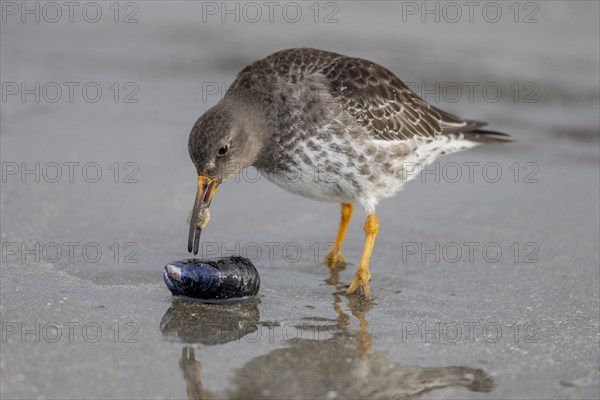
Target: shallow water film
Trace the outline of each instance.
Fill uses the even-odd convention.
[[[440,2],[436,1],[202,2],[160,0],[120,2],[1,1],[0,61],[2,88],[0,128],[1,187],[0,350],[1,399],[78,398],[345,399],[436,398],[455,399],[542,398],[599,398],[600,152],[599,2],[592,1]],[[322,262],[334,241],[340,218],[340,204],[315,202],[280,189],[252,167],[219,185],[210,206],[210,223],[202,228],[198,258],[248,257],[260,273],[260,291],[254,299],[238,304],[206,304],[173,297],[163,282],[163,268],[169,261],[187,259],[188,217],[197,191],[198,173],[188,154],[188,136],[196,120],[220,100],[238,72],[252,62],[281,48],[312,47],[371,60],[389,69],[431,105],[462,117],[489,122],[488,128],[513,135],[515,143],[483,146],[439,158],[376,208],[381,224],[370,263],[372,300],[345,293],[360,263],[365,236],[363,210],[355,206],[342,251],[349,264],[331,267]],[[327,178],[327,170],[316,164],[302,182]]]

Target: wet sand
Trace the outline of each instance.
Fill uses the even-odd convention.
[[[274,13],[274,21],[232,21],[190,2],[138,2],[137,23],[120,22],[135,9],[122,9],[117,24],[107,2],[100,22],[90,24],[76,15],[73,23],[22,22],[11,14],[1,28],[1,63],[4,100],[0,130],[3,179],[0,198],[2,223],[0,394],[2,398],[522,398],[594,398],[600,396],[599,335],[599,105],[598,4],[591,2],[538,2],[537,24],[522,21],[533,9],[520,8],[519,23],[503,2],[503,17],[495,24],[475,15],[475,21],[425,22],[398,4],[337,3],[333,24],[323,21],[335,8],[321,10],[316,24],[309,3],[302,3],[303,17],[295,24]],[[211,207],[212,220],[202,235],[204,254],[217,257],[238,253],[253,259],[262,278],[258,299],[241,305],[219,306],[174,300],[162,282],[162,267],[170,260],[187,258],[185,221],[194,199],[196,176],[187,152],[187,136],[196,118],[218,101],[221,90],[233,81],[236,72],[255,59],[279,49],[299,46],[316,47],[371,59],[389,68],[436,106],[466,117],[490,121],[490,128],[514,134],[516,144],[483,147],[442,158],[396,196],[377,207],[382,224],[371,263],[373,302],[347,297],[343,291],[353,277],[362,249],[362,211],[356,210],[343,251],[352,264],[333,272],[320,262],[336,232],[339,215],[338,205],[313,202],[282,191],[252,170],[219,188]],[[20,83],[40,84],[39,103],[31,93],[22,98]],[[77,82],[70,102],[66,82]],[[54,103],[56,85],[62,88],[62,96]],[[97,86],[103,94],[92,103]]]

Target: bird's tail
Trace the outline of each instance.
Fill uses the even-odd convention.
[[[442,120],[441,121],[442,132],[446,134],[461,134],[463,139],[474,143],[497,144],[508,143],[513,142],[508,134],[500,132],[482,129],[487,125],[487,122],[476,120],[464,119],[436,108],[435,110],[440,114]]]
[[[514,142],[509,135],[501,132],[478,129],[473,131],[463,132],[464,138],[466,140],[473,142],[485,144],[501,144]]]

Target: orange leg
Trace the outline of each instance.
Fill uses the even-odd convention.
[[[328,263],[331,268],[339,264],[345,264],[346,260],[341,251],[344,239],[352,216],[353,210],[353,205],[349,203],[341,203],[341,219],[339,227],[337,236],[332,248],[328,254],[325,258],[324,261]]]
[[[354,278],[349,287],[347,293],[352,294],[356,292],[359,287],[361,287],[366,298],[371,298],[371,294],[369,284],[371,277],[369,269],[369,265],[370,259],[380,224],[379,220],[375,214],[369,214],[364,226],[365,233],[366,235],[363,253],[358,270],[357,271]]]

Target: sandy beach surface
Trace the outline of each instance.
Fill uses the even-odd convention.
[[[422,2],[247,3],[140,1],[114,6],[112,2],[78,3],[71,16],[65,5],[53,8],[27,1],[34,14],[23,14],[20,2],[2,2],[1,46],[2,114],[0,129],[2,169],[0,303],[1,324],[0,396],[4,399],[54,398],[408,398],[596,398],[600,395],[599,336],[600,233],[599,142],[599,5],[593,1],[482,2],[470,12],[464,1],[451,8],[439,2],[426,2],[434,14],[427,14]],[[186,218],[194,201],[196,174],[187,152],[187,138],[194,121],[217,101],[242,67],[278,49],[303,46],[320,48],[373,60],[389,68],[433,105],[465,117],[489,121],[491,128],[513,134],[515,144],[483,147],[441,158],[396,196],[382,201],[377,210],[382,222],[371,263],[373,302],[345,296],[362,252],[364,214],[357,208],[343,250],[351,265],[333,272],[320,262],[336,232],[340,207],[297,197],[278,188],[252,169],[220,187],[211,206],[212,220],[202,235],[204,255],[212,257],[240,254],[251,259],[261,275],[261,289],[255,301],[220,307],[174,299],[162,281],[162,268],[171,260],[188,258]]]

